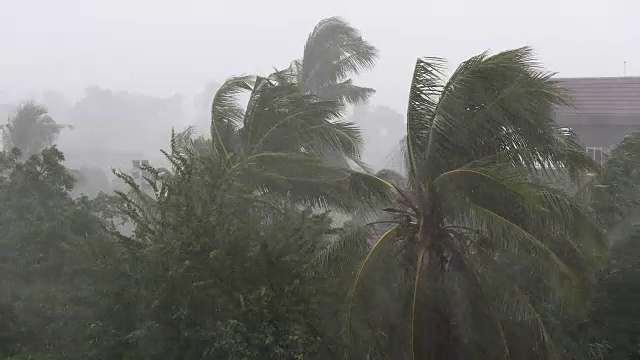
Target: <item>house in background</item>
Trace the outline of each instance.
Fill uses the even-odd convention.
[[[568,92],[573,102],[573,107],[560,107],[556,115],[556,120],[560,126],[569,128],[576,133],[584,145],[588,154],[596,161],[603,162],[611,148],[621,142],[626,134],[640,130],[640,77],[604,77],[602,78],[561,78],[557,79]]]

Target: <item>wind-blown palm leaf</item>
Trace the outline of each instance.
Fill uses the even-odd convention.
[[[353,257],[359,257],[364,253],[368,252],[370,245],[369,241],[377,231],[375,224],[367,224],[364,226],[358,223],[349,222],[340,228],[337,232],[334,237],[330,239],[327,247],[318,254],[317,261],[321,264],[326,267],[326,271],[341,275],[345,273],[345,267],[353,265]],[[393,225],[394,221],[385,224]]]
[[[342,82],[333,84],[326,85],[323,90],[320,99],[336,99],[342,103],[349,104],[366,103],[375,94],[375,90],[370,88],[355,86],[350,78]]]
[[[472,306],[479,303],[487,309],[486,317],[495,323],[498,336],[498,342],[495,338],[495,333],[491,332],[482,336],[486,331],[485,325],[477,322],[471,321],[466,324],[476,327],[475,331],[477,337],[479,334],[477,347],[484,348],[483,351],[476,348],[476,354],[506,359],[534,357],[557,358],[557,352],[544,325],[542,316],[538,308],[542,304],[535,304],[531,294],[522,290],[516,280],[501,270],[502,264],[495,260],[495,256],[489,252],[473,253],[455,253],[460,269],[459,274],[469,279],[473,285],[465,287],[473,297]],[[522,332],[523,328],[531,338],[527,339],[527,346],[533,347],[528,349],[516,346],[516,332]],[[492,349],[486,345],[493,345],[498,347]],[[477,307],[476,311],[483,310]]]
[[[347,325],[349,325],[351,320],[351,315],[354,295],[360,282],[360,278],[361,278],[369,261],[376,255],[379,248],[387,238],[390,238],[392,234],[398,227],[398,225],[394,225],[377,239],[373,244],[370,249],[365,256],[356,274],[350,302],[349,307],[347,318]]]
[[[432,123],[436,121],[435,117],[438,104],[438,99],[444,86],[443,82],[444,60],[437,58],[423,58],[417,60],[410,89],[409,101],[409,105],[407,113],[407,135],[406,139],[407,149],[407,158],[411,175],[422,177],[418,172],[427,166],[422,162],[417,162],[423,158],[418,156],[422,153],[426,154],[427,149],[431,132]]]
[[[359,172],[350,172],[349,189],[351,195],[366,206],[361,210],[366,211],[370,207],[392,204],[394,200],[399,199],[401,195],[393,183],[386,180],[383,177]]]
[[[231,77],[225,81],[214,96],[211,108],[211,136],[214,142],[215,148],[227,157],[228,151],[232,151],[236,150],[233,143],[229,143],[236,133],[239,123],[243,120],[244,114],[243,110],[237,102],[237,95],[244,91],[252,91],[253,77],[248,76]]]
[[[357,211],[363,212],[393,196],[388,185],[369,175],[330,165],[325,162],[322,158],[304,153],[274,153],[256,154],[235,165],[228,176],[233,179],[272,197],[282,196],[296,204],[334,210],[339,212],[350,213]],[[363,209],[362,204],[368,205]]]
[[[344,108],[340,103],[333,101],[318,101],[315,96],[301,93],[296,83],[284,82],[275,82],[271,80],[260,78],[252,92],[248,105],[248,109],[244,119],[244,127],[238,131],[243,143],[244,152],[248,155],[264,152],[306,152],[316,154],[329,151],[335,151],[355,159],[359,159],[362,141],[359,129],[350,123],[339,120]]]
[[[585,206],[559,190],[539,185],[527,180],[522,170],[513,169],[510,165],[485,168],[462,168],[442,175],[434,183],[442,193],[452,194],[457,198],[473,202],[492,212],[499,213],[533,232],[539,233],[538,237],[546,242],[557,241],[564,247],[568,246],[578,251],[575,239],[580,239],[581,247],[580,255],[597,265],[602,265],[602,253],[606,248],[606,241],[593,216]],[[447,204],[456,205],[456,200],[448,197]],[[493,193],[491,199],[486,196]],[[593,237],[585,236],[592,233]],[[461,209],[451,211],[456,213]]]

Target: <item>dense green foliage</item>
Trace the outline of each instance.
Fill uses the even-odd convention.
[[[385,170],[372,174],[361,160],[363,142],[359,127],[344,119],[346,105],[365,102],[374,90],[353,85],[350,77],[372,67],[378,52],[341,18],[322,20],[308,38],[302,58],[285,70],[262,76],[234,76],[223,83],[211,100],[211,134],[196,138],[191,130],[171,134],[171,145],[164,154],[169,168],[148,167],[144,186],[125,172],[116,172],[126,190],[81,197],[74,196],[96,178],[65,168],[63,154],[52,144],[60,128],[40,105],[24,104],[9,121],[0,160],[0,355],[10,359],[350,359],[638,359],[640,324],[638,241],[640,134],[629,135],[613,152],[603,169],[589,159],[574,138],[562,133],[553,120],[553,108],[569,99],[526,47],[491,55],[483,53],[464,62],[446,79],[442,59],[418,59],[412,79],[403,149],[406,154],[406,174]],[[242,92],[249,94],[246,105],[235,99]]]
[[[612,245],[609,262],[599,275],[599,280],[593,300],[590,312],[571,329],[578,346],[591,353],[597,353],[601,358],[622,359],[640,359],[640,290],[638,274],[640,274],[640,234],[639,230],[640,180],[637,173],[640,166],[640,133],[627,134],[623,141],[611,151],[609,160],[605,163],[603,171],[597,179],[591,191],[592,205],[601,216],[603,226],[609,234]],[[586,357],[588,353],[584,351],[577,353],[576,357]]]
[[[108,254],[102,252],[106,238],[101,222],[89,209],[89,202],[85,197],[74,201],[68,194],[73,185],[73,178],[61,163],[63,156],[55,147],[44,150],[40,156],[33,156],[22,163],[18,150],[0,154],[0,227],[2,234],[0,241],[0,263],[3,273],[1,306],[3,314],[3,347],[5,351],[23,348],[44,353],[75,342],[75,348],[67,348],[63,354],[77,357],[78,346],[88,340],[83,326],[90,326],[92,306],[87,300],[95,298],[101,285],[94,276],[100,273],[100,258]]]

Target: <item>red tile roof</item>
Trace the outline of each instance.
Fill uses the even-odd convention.
[[[586,78],[556,78],[567,90],[573,101],[573,108],[564,107],[558,110],[560,114],[606,114],[628,116],[640,115],[640,77],[590,77]]]

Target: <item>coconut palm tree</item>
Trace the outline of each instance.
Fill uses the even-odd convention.
[[[561,191],[532,181],[533,175],[563,172],[575,180],[586,172],[596,172],[598,167],[572,138],[563,135],[553,119],[555,106],[568,103],[566,93],[536,61],[530,48],[525,47],[494,54],[483,53],[464,62],[446,80],[443,59],[423,58],[417,60],[410,88],[405,145],[407,172],[401,185],[388,176],[367,176],[367,184],[384,184],[395,199],[384,209],[387,215],[369,228],[371,246],[357,273],[352,300],[357,300],[359,284],[366,279],[375,258],[394,258],[395,267],[381,272],[396,271],[408,284],[394,305],[405,308],[410,322],[411,351],[415,359],[489,358],[494,359],[550,359],[558,356],[545,315],[545,307],[576,305],[588,292],[594,268],[599,266],[605,243],[604,236],[584,206]],[[375,232],[383,234],[371,240]],[[388,222],[382,230],[380,222]]]
[[[340,17],[330,17],[320,21],[309,35],[306,42],[302,59],[294,61],[288,70],[296,74],[303,92],[316,95],[320,100],[338,100],[345,104],[355,104],[365,102],[375,93],[374,89],[354,85],[351,76],[357,76],[363,71],[373,67],[378,56],[378,50],[361,37],[360,32]]]
[[[8,122],[2,129],[3,133],[3,143],[5,150],[9,150],[13,148],[18,148],[24,157],[29,157],[40,152],[44,148],[53,144],[60,132],[65,126],[57,124],[48,114],[46,107],[32,102],[28,102],[19,105],[14,114],[9,117]]]

